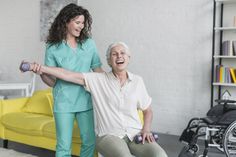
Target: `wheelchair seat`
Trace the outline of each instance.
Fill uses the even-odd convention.
[[[203,122],[204,122],[209,125],[216,125],[218,122],[219,117],[215,117],[211,116],[212,117],[206,117],[202,118]]]

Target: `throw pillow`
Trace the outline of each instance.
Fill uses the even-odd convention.
[[[51,89],[47,89],[45,90],[39,90],[34,92],[33,96],[29,98],[28,102],[26,104],[23,108],[23,112],[35,113],[42,114],[50,116],[54,115],[52,114],[52,110],[50,106],[50,102],[48,101],[47,94],[51,93],[52,91]]]

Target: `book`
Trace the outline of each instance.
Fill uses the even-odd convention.
[[[226,56],[228,53],[228,41],[223,41],[222,44],[222,50],[220,55]]]
[[[222,83],[224,83],[224,72],[225,70],[223,66],[220,67],[220,72],[219,77],[220,75],[219,80],[219,82]]]
[[[233,56],[233,43],[232,45],[233,41],[231,40],[229,40],[228,47],[229,52],[228,53],[229,56]]]
[[[215,79],[216,77],[215,81],[217,82],[220,82],[220,69],[221,65],[216,65],[216,74],[215,72],[216,76]]]
[[[230,71],[232,79],[232,83],[236,83],[235,69],[231,68],[230,67]]]
[[[223,41],[222,44],[222,48],[221,55],[226,56],[233,56],[235,51],[234,52],[234,48],[236,51],[236,40],[234,44],[234,41],[230,40],[225,40],[227,41]],[[235,49],[234,47],[235,44]]]
[[[233,51],[233,56],[236,56],[236,41],[232,41]]]

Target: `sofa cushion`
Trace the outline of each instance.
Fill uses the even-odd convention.
[[[55,128],[55,124],[53,120],[52,122],[50,122],[46,124],[45,125],[42,130],[43,130],[43,136],[55,139],[56,137]],[[73,143],[81,143],[80,134],[80,133],[79,129],[76,123],[74,123],[73,137],[72,138]]]
[[[42,114],[52,116],[53,114],[52,115],[52,110],[50,106],[50,104],[47,97],[47,94],[51,93],[52,91],[51,89],[48,89],[44,90],[39,90],[35,92],[34,93],[32,97],[30,97],[28,101],[23,108],[23,112],[34,113]]]
[[[42,135],[42,129],[44,125],[53,121],[53,117],[40,114],[27,113],[21,112],[12,112],[14,113],[9,113],[2,116],[1,121],[4,126],[8,129],[17,132],[30,135]]]

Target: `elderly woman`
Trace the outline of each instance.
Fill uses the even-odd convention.
[[[61,79],[81,85],[83,85],[86,90],[91,93],[94,107],[95,123],[95,131],[97,136],[96,145],[97,150],[105,157],[132,157],[132,154],[138,157],[167,157],[165,152],[156,142],[150,130],[151,130],[152,113],[151,104],[152,99],[148,94],[143,81],[141,77],[127,71],[127,67],[129,63],[131,54],[127,45],[121,41],[110,45],[107,51],[107,59],[108,63],[112,69],[111,72],[97,73],[92,72],[90,73],[80,73],[68,71],[62,68],[42,66],[35,63],[30,65],[30,70],[39,73],[49,74]],[[134,138],[140,132],[142,136],[142,143],[135,143]],[[144,124],[141,123],[137,110],[142,110],[144,117]]]

